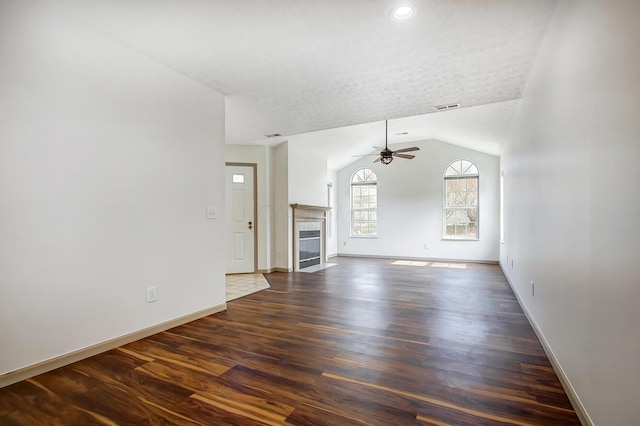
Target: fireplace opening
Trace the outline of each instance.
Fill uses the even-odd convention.
[[[319,264],[321,263],[321,230],[305,230],[303,231],[299,231],[299,267],[300,269]]]

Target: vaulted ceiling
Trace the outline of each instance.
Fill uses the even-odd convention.
[[[273,143],[283,141],[294,135],[347,127],[343,135],[334,129],[331,134],[356,152],[384,141],[383,120],[390,119],[390,143],[434,137],[496,154],[533,63],[556,0],[408,0],[416,9],[415,18],[405,22],[394,21],[390,16],[392,9],[403,2],[392,0],[127,0],[57,0],[43,3],[65,17],[94,30],[122,45],[226,95],[226,142],[233,144]],[[460,102],[461,109],[436,113],[435,106]],[[267,141],[266,135],[275,133],[283,135]],[[359,136],[347,136],[360,128]]]

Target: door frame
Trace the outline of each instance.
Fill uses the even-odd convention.
[[[257,170],[257,163],[228,162],[225,162],[225,167],[228,166],[253,167],[253,195],[254,237],[254,257],[253,274],[257,273],[258,269],[258,210],[257,195],[258,191]],[[226,179],[225,181],[225,191],[227,190]],[[225,208],[226,211],[226,205]]]

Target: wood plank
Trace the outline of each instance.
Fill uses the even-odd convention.
[[[559,381],[499,268],[493,265],[443,263],[418,266],[395,264],[393,259],[334,258],[335,267],[313,273],[267,273],[271,289],[229,302],[226,310],[16,384],[0,389],[0,425],[110,425],[123,424],[204,425],[216,424],[353,425],[427,424],[434,425],[576,425],[580,424]]]

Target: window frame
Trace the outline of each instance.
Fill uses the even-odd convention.
[[[443,228],[442,233],[442,240],[453,241],[478,241],[480,238],[480,184],[480,176],[479,169],[475,162],[465,158],[458,158],[447,165],[444,170],[443,179],[443,219],[442,224]],[[467,235],[460,237],[447,234],[447,214],[449,210],[456,209],[472,209],[475,208],[475,214],[476,218],[475,222],[476,236],[472,237]],[[456,179],[475,179],[476,183],[475,206],[471,205],[453,206],[448,205],[448,193],[447,181]],[[461,162],[467,162],[470,164],[466,167],[460,167],[460,172],[455,174],[448,174],[449,170],[457,163],[463,164]],[[472,168],[473,172],[469,172]],[[470,221],[466,223],[474,223]]]
[[[333,202],[332,204],[333,196],[333,183],[329,182],[327,184],[327,207],[330,209],[326,213],[326,218],[327,238],[333,238]]]
[[[362,167],[355,170],[352,174],[350,180],[350,237],[355,238],[378,238],[378,224],[377,217],[378,199],[377,201],[378,193],[378,185],[377,174],[371,169],[366,167]],[[376,198],[375,207],[359,208],[354,207],[354,186],[374,186],[376,190]],[[354,232],[354,222],[375,222],[375,233],[359,234]],[[375,212],[375,220],[371,221],[354,221],[354,212]],[[354,182],[356,175],[360,172],[366,170],[375,178],[371,181]]]
[[[500,209],[499,207],[500,215],[499,231],[500,235],[500,243],[503,245],[505,240],[504,235],[504,179],[504,169],[501,169],[500,174]]]

